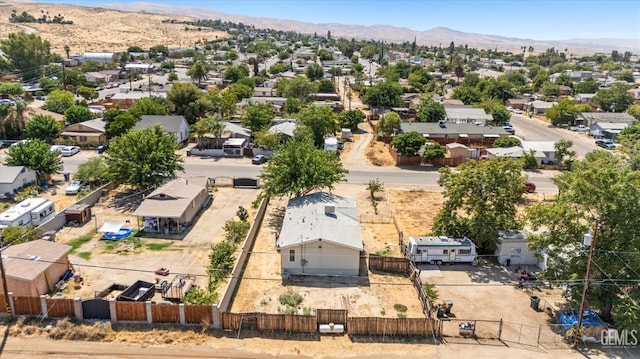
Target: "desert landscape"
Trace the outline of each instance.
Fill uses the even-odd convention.
[[[115,52],[124,51],[130,46],[139,46],[143,48],[147,48],[158,45],[164,45],[170,48],[191,47],[197,42],[205,42],[227,37],[226,33],[207,28],[187,27],[183,24],[161,23],[169,17],[162,15],[127,11],[126,4],[122,4],[122,11],[101,8],[21,2],[22,3],[4,2],[0,4],[0,33],[5,34],[24,30],[24,26],[32,29],[44,39],[50,42],[52,52],[65,56],[64,46],[70,46],[71,53],[98,52]],[[46,24],[34,23],[14,24],[9,23],[9,18],[13,10],[20,14],[24,11],[38,18],[42,13],[61,14],[67,20],[73,21],[73,24]],[[189,21],[195,18],[183,16],[171,16],[172,19]]]

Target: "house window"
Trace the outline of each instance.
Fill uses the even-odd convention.
[[[446,249],[444,249],[443,252],[443,254],[446,254],[444,255],[448,254],[448,250]]]
[[[471,253],[471,249],[460,249],[458,253],[461,255],[470,255]]]
[[[516,250],[515,248],[515,253],[517,254],[521,254],[522,250],[521,248],[517,248]]]
[[[87,140],[87,136],[79,136],[81,142],[86,142]]]
[[[422,252],[420,249],[417,249],[416,251],[417,252],[415,253],[419,255],[423,253]]]
[[[295,250],[290,250],[289,253],[289,261],[291,262],[295,262]]]

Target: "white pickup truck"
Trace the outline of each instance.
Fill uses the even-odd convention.
[[[577,125],[579,126],[571,126],[570,129],[571,131],[580,132],[589,132],[590,130],[590,128],[586,126],[582,125]]]

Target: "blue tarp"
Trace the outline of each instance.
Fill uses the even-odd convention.
[[[563,310],[558,313],[558,319],[560,324],[563,324],[563,328],[568,330],[569,329],[578,323],[579,310],[574,309],[569,310]],[[582,323],[583,326],[607,326],[599,317],[596,313],[590,310],[585,310],[583,314]]]

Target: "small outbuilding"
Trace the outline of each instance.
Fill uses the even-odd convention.
[[[527,245],[528,242],[525,234],[517,231],[499,231],[499,240],[497,248],[495,252],[499,263],[503,265],[537,265],[539,262],[534,252],[529,249]]]
[[[10,246],[2,251],[3,260],[6,276],[8,290],[16,296],[39,296],[53,291],[57,282],[61,279],[66,272],[72,268],[68,256],[71,246],[43,240],[36,240],[29,242],[23,243]],[[3,287],[0,285],[0,292],[3,292]]]
[[[67,224],[72,223],[83,224],[87,222],[91,219],[92,214],[90,206],[86,204],[73,204],[64,211],[65,215]]]

